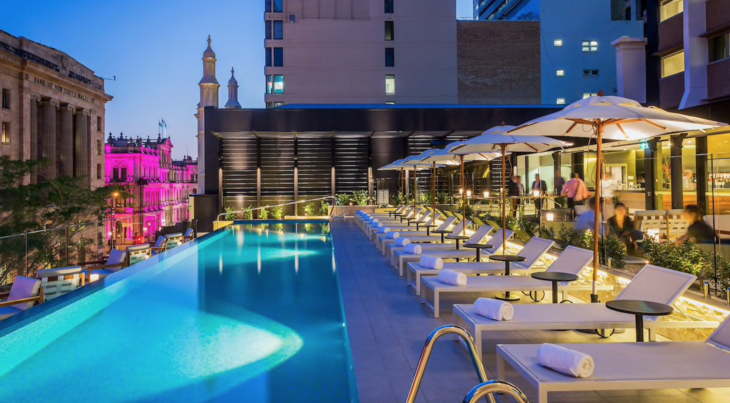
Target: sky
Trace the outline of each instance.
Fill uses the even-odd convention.
[[[0,15],[0,29],[16,36],[22,36],[64,52],[94,71],[96,75],[110,80],[106,81],[106,92],[115,98],[106,107],[106,134],[123,132],[125,136],[156,137],[160,118],[168,124],[167,132],[174,146],[173,156],[178,159],[187,154],[197,156],[195,112],[199,97],[197,84],[202,76],[202,54],[206,47],[206,37],[211,34],[217,58],[217,77],[220,84],[220,107],[227,101],[227,85],[231,67],[235,68],[239,87],[239,101],[244,108],[264,108],[264,21],[264,0],[74,0],[66,1],[36,0],[30,7],[28,2],[3,0]],[[473,0],[456,0],[458,17],[471,17]]]

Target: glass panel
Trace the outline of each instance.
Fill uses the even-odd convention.
[[[395,85],[395,75],[386,75],[386,82],[385,89],[386,95],[395,95],[395,90],[396,92]]]
[[[658,149],[657,163],[661,164],[657,167],[657,175],[658,183],[656,189],[657,198],[656,207],[660,210],[669,210],[672,208],[671,197],[672,188],[671,183],[671,149],[670,140],[660,142]]]
[[[384,13],[389,14],[395,13],[394,12],[394,0],[384,0]]]
[[[385,21],[385,40],[388,41],[393,41],[394,39],[394,22],[392,21]]]
[[[683,6],[684,0],[669,0],[671,1],[666,1],[662,3],[660,11],[660,21],[663,21],[683,12]]]
[[[284,59],[283,52],[283,48],[278,48],[278,47],[273,49],[273,66],[276,67],[282,67],[283,65],[283,57]]]
[[[709,57],[711,62],[722,60],[730,57],[730,33],[728,33],[709,39],[710,49],[710,53]]]
[[[265,53],[265,63],[266,67],[271,67],[272,65],[272,49],[270,48],[266,48]]]
[[[276,94],[284,94],[284,76],[282,75],[274,75],[274,84],[273,93]]]
[[[274,7],[273,11],[276,12],[283,12],[283,0],[273,0],[274,2]]]
[[[284,39],[283,38],[283,21],[274,21],[273,24],[273,39],[278,40]]]
[[[395,61],[394,62],[395,55],[394,48],[386,48],[385,51],[385,66],[388,67],[394,67]]]
[[[272,21],[267,21],[269,20],[265,21],[265,39],[268,39],[266,40],[272,39]]]
[[[267,75],[266,92],[268,94],[272,94],[273,92],[273,76],[271,75]]]
[[[683,205],[696,205],[698,202],[696,193],[697,187],[696,147],[696,139],[686,139],[683,141],[682,160],[683,171],[682,176],[683,198]]]
[[[681,51],[662,58],[662,77],[667,77],[676,74],[681,73],[685,71],[685,64],[684,51]]]

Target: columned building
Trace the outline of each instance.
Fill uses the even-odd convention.
[[[189,220],[189,196],[197,192],[197,162],[189,156],[177,161],[172,158],[173,145],[169,137],[164,137],[160,133],[156,139],[147,139],[127,137],[121,134],[115,137],[110,133],[105,145],[106,166],[105,184],[124,186],[133,196],[128,200],[116,200],[112,202],[115,206],[114,215],[116,226],[113,232],[110,227],[107,235],[115,234],[118,243],[127,242],[141,236],[152,241],[157,230],[165,226],[170,226]]]
[[[2,91],[2,102],[0,106],[0,156],[14,160],[48,160],[49,164],[36,175],[29,176],[24,183],[35,183],[40,180],[66,176],[82,178],[91,189],[104,186],[104,134],[105,104],[113,98],[104,92],[104,79],[96,76],[94,72],[65,53],[25,38],[19,38],[0,30],[0,87]]]

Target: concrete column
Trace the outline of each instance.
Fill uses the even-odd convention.
[[[644,151],[645,155],[644,161],[645,183],[645,210],[656,210],[656,201],[657,175],[658,139],[649,139],[647,142],[647,147]]]
[[[30,95],[30,160],[37,160],[39,157],[39,149],[38,144],[39,140],[38,133],[38,103],[41,99],[36,95]],[[31,175],[30,183],[33,184],[37,183],[37,172],[33,172]]]
[[[675,135],[670,137],[671,151],[670,169],[671,179],[671,203],[672,209],[681,209],[684,207],[683,192],[683,170],[682,157],[683,141],[686,136],[686,134]]]
[[[647,40],[644,38],[636,38],[622,37],[612,42],[616,50],[617,76],[617,95],[623,97],[633,99],[641,103],[646,103],[646,48]]]
[[[682,15],[683,21],[684,47],[685,53],[684,92],[679,109],[683,109],[703,104],[708,95],[707,66],[709,55],[708,39],[704,36],[706,29],[706,6],[707,0],[684,0],[684,6]]]
[[[696,184],[697,204],[705,215],[708,211],[707,207],[708,175],[708,145],[706,136],[696,138],[696,174],[697,182]]]
[[[50,99],[42,103],[42,120],[40,134],[40,158],[48,160],[48,165],[41,170],[40,177],[44,179],[52,179],[57,176],[56,163],[57,165],[56,148],[56,127],[57,121],[56,116],[56,112],[60,105],[58,100]]]
[[[74,175],[76,177],[90,178],[90,148],[91,140],[89,136],[87,124],[89,116],[89,110],[79,109],[76,113],[76,128],[74,140],[73,154],[76,162],[75,166]]]
[[[73,122],[75,110],[75,105],[68,104],[61,107],[61,129],[59,138],[57,139],[58,157],[58,174],[60,175],[72,177],[74,174],[74,157],[73,153],[74,141]]]

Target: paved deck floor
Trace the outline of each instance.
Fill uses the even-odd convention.
[[[447,324],[451,317],[450,304],[473,302],[477,295],[463,295],[445,299],[441,319],[434,319],[431,313],[413,293],[368,240],[351,219],[333,222],[332,228],[337,266],[339,274],[361,403],[404,403],[407,396],[425,339],[434,328]],[[478,381],[466,350],[459,344],[445,338],[436,347],[417,402],[440,403],[460,403],[466,394]],[[730,389],[670,390],[613,391],[557,393],[550,395],[550,403],[711,403],[730,402]],[[501,332],[484,336],[484,363],[491,380],[496,372],[496,343],[572,343],[633,341],[635,336],[632,330],[604,341],[597,336],[570,331],[561,332],[547,331],[526,331],[520,332]],[[524,391],[531,400],[536,400],[536,392],[513,371],[509,371],[506,379],[514,383]]]

